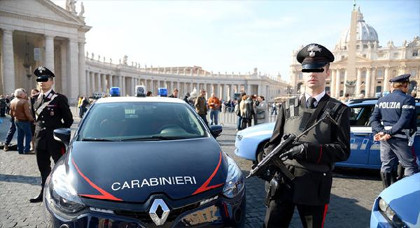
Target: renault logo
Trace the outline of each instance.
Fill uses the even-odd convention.
[[[155,199],[149,211],[149,214],[154,223],[158,226],[163,225],[166,221],[170,212],[169,208],[168,207],[165,202],[161,199]]]

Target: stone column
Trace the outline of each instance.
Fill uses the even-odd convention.
[[[376,68],[372,68],[371,81],[371,92],[374,98],[376,95],[376,80],[377,82],[376,77]]]
[[[223,87],[223,93],[222,95],[223,99],[228,100],[230,95],[228,91],[228,84],[224,84]]]
[[[341,80],[340,75],[341,77],[340,73],[341,73],[339,69],[337,69],[336,72],[336,92],[335,97],[338,98],[340,97],[340,92]]]
[[[69,96],[70,92],[69,90],[70,80],[71,80],[69,76],[68,78],[69,73],[68,62],[69,57],[68,52],[68,44],[63,42],[60,46],[60,53],[61,73],[62,76],[61,81],[61,93],[66,94],[64,95]]]
[[[366,69],[366,78],[365,82],[366,84],[365,88],[366,98],[372,97],[371,96],[371,69]]]
[[[335,93],[336,89],[335,88],[336,74],[335,70],[332,69],[330,70],[331,74],[330,87],[330,91],[331,97],[335,97]]]
[[[91,84],[92,86],[91,79],[91,72],[87,71],[86,70],[87,80],[87,84],[86,86],[87,90],[85,95],[88,97],[91,95]]]
[[[54,36],[49,35],[45,35],[45,67],[46,67],[52,71],[54,73],[55,73],[54,60]],[[75,75],[71,76],[73,77],[77,76]]]
[[[126,77],[122,77],[122,84],[121,89],[122,93],[121,91],[122,95],[121,93],[122,96],[126,96],[127,93],[126,88]]]
[[[5,94],[11,94],[15,89],[15,71],[13,43],[13,31],[11,30],[5,30],[4,28],[3,33],[2,47],[3,53],[2,52],[3,66],[3,90]]]
[[[390,87],[389,80],[389,67],[385,67],[384,78],[384,87],[383,91],[385,92],[385,91],[389,92],[390,90],[389,85]]]
[[[101,82],[101,75],[100,73],[96,73],[96,83],[97,87],[95,89],[97,90],[94,92],[98,92],[102,91]]]
[[[361,80],[362,82],[361,75],[361,69],[359,68],[357,68],[356,86],[355,91],[357,92],[355,92],[356,94],[354,95],[358,96],[361,92]]]
[[[70,89],[69,93],[70,95],[69,100],[71,100],[75,101],[77,98],[79,94],[79,65],[78,57],[79,59],[78,50],[78,43],[76,39],[70,39],[69,44],[69,65],[70,73],[68,76],[71,78],[70,83]]]
[[[84,42],[80,42],[78,43],[79,53],[79,65],[80,79],[79,83],[80,87],[79,86],[81,95],[86,95],[87,92],[85,67],[85,46]]]

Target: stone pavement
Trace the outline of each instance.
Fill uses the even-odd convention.
[[[36,163],[35,155],[20,155],[15,151],[11,151],[5,152],[0,149],[0,228],[19,227],[46,227],[42,222],[43,218],[43,206],[41,203],[31,204],[28,202],[29,198],[37,195],[40,189],[40,175]],[[370,213],[371,206],[374,200],[381,190],[381,183],[379,177],[378,171],[341,169],[335,172],[332,192],[332,196],[327,215],[325,227],[369,227]],[[264,199],[264,181],[254,177],[246,180],[247,207],[246,208],[246,223],[245,227],[250,228],[261,227],[262,222],[265,214]],[[234,153],[234,141],[236,132],[232,125],[226,124],[222,134],[218,139],[223,150],[235,159],[246,176],[252,165],[251,162],[238,157]],[[4,141],[10,123],[7,118],[1,118],[5,121],[0,126],[0,141]],[[295,211],[290,227],[301,227],[300,219]],[[75,123],[72,130],[76,129],[79,119],[75,117]]]

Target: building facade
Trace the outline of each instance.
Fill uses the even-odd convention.
[[[0,36],[1,40],[0,51],[1,66],[0,71],[0,94],[10,94],[17,88],[21,87],[29,90],[36,87],[35,77],[32,72],[38,65],[43,65],[50,69],[56,74],[55,85],[55,90],[66,95],[72,104],[80,94],[90,96],[94,93],[108,93],[110,88],[115,86],[120,87],[122,96],[134,95],[135,85],[144,85],[156,95],[158,87],[166,87],[169,93],[176,87],[179,91],[179,96],[183,97],[188,92],[195,90],[206,89],[209,96],[213,92],[222,99],[232,98],[235,92],[245,91],[249,94],[255,94],[264,95],[269,101],[280,95],[286,95],[288,83],[281,80],[280,76],[273,78],[266,75],[262,75],[255,69],[253,73],[245,74],[226,73],[222,74],[209,72],[198,67],[142,67],[137,63],[127,64],[127,56],[115,63],[110,59],[85,52],[85,34],[92,28],[85,23],[83,2],[81,3],[79,13],[75,10],[76,0],[67,0],[65,9],[48,0],[0,0]]]
[[[335,57],[335,61],[330,65],[331,73],[330,77],[327,82],[327,86],[326,90],[329,91],[332,97],[338,98],[348,94],[352,97],[376,97],[390,91],[390,86],[389,79],[401,74],[410,73],[412,76],[410,89],[417,90],[417,85],[420,81],[420,39],[418,36],[409,41],[404,42],[401,46],[395,46],[393,42],[389,41],[385,47],[380,46],[377,32],[374,28],[366,23],[360,10],[355,8],[352,12],[350,27],[347,31],[345,31],[334,49],[331,49]],[[292,55],[293,62],[290,67],[291,83],[296,89],[297,94],[302,92],[303,79],[301,70],[301,66],[296,60],[296,56],[299,51],[294,51]]]

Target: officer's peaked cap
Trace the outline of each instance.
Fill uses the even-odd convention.
[[[404,75],[400,75],[393,78],[388,81],[390,82],[409,82],[409,76],[410,78],[411,74],[402,74]]]
[[[325,47],[319,44],[313,43],[307,45],[298,52],[297,57],[297,61],[302,64],[302,68],[304,72],[305,69],[318,69],[328,64],[329,63],[334,61],[334,55]]]
[[[55,77],[54,73],[47,68],[43,66],[39,66],[39,67],[35,69],[34,73],[37,77],[36,81],[40,82],[49,80],[47,79]]]

